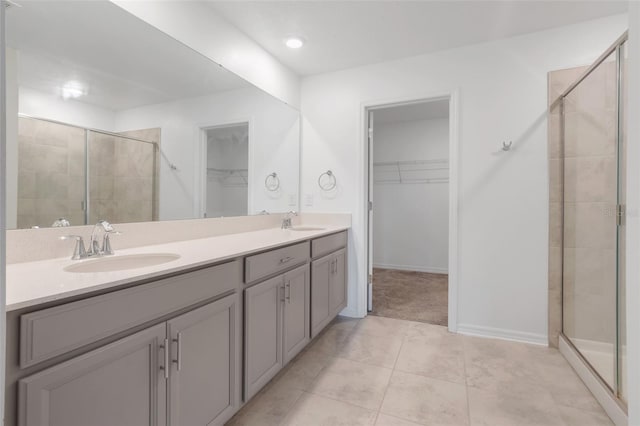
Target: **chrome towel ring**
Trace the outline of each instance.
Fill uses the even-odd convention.
[[[280,187],[280,180],[276,172],[274,172],[266,176],[265,181],[265,188],[269,191],[273,192],[277,191]]]
[[[337,185],[337,181],[335,175],[331,170],[327,170],[327,171],[321,174],[318,179],[318,184],[320,188],[324,191],[330,191],[334,189]],[[326,176],[325,180],[322,178]]]

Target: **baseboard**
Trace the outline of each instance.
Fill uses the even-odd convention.
[[[628,423],[628,418],[624,409],[616,398],[612,394],[608,388],[586,362],[580,356],[571,344],[567,342],[563,335],[559,335],[559,351],[568,362],[593,395],[616,426],[626,426]]]
[[[387,269],[407,271],[413,271],[429,273],[440,274],[448,274],[448,268],[430,267],[404,265],[386,264],[374,263],[373,267],[381,269]]]
[[[548,339],[547,335],[524,332],[513,330],[488,327],[466,324],[458,324],[457,328],[457,332],[461,334],[480,337],[492,338],[547,346],[548,344]]]

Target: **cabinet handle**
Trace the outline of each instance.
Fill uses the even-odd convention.
[[[288,263],[289,261],[293,260],[293,257],[287,256],[288,257],[282,258],[280,259],[279,263],[282,264]]]
[[[287,303],[291,303],[291,285],[290,281],[288,281],[285,286],[285,288],[287,291],[285,294],[285,298],[287,302]]]
[[[164,371],[164,374],[165,380],[169,380],[169,370],[168,366],[170,365],[169,356],[169,341],[166,337],[164,340],[164,344],[160,346],[164,353],[164,365],[160,366],[160,369]]]
[[[281,286],[279,286],[279,293],[281,290],[281,296],[280,300],[281,302],[285,302],[286,297],[285,294],[285,286],[284,284]]]
[[[182,353],[181,344],[181,332],[177,333],[177,339],[173,339],[173,340],[177,345],[177,359],[172,361],[177,364],[177,371],[181,371],[181,351]]]
[[[332,275],[335,271],[335,260],[332,260],[330,264],[330,272]]]

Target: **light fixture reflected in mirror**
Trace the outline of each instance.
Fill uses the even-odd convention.
[[[75,80],[71,80],[64,84],[61,89],[61,94],[62,98],[66,100],[69,99],[73,99],[78,98],[87,94],[87,88],[81,83]]]
[[[302,47],[305,43],[305,41],[303,38],[295,36],[290,36],[285,39],[285,44],[288,48],[293,49],[298,49]]]

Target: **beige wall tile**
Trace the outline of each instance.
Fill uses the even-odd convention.
[[[549,241],[550,247],[562,247],[563,214],[562,205],[557,202],[550,202],[549,207]],[[567,226],[565,222],[565,227]]]
[[[26,172],[20,172],[18,176],[18,198],[36,198],[36,173],[34,172],[30,173]]]
[[[617,159],[613,156],[601,156],[599,157],[578,157],[566,158],[564,162],[564,196],[565,202],[605,202],[615,204],[617,199]],[[556,167],[559,172],[559,165],[549,164]]]
[[[65,173],[45,173],[38,172],[36,175],[36,198],[41,199],[48,199],[53,198],[61,200],[66,200],[68,196],[69,176]]]

